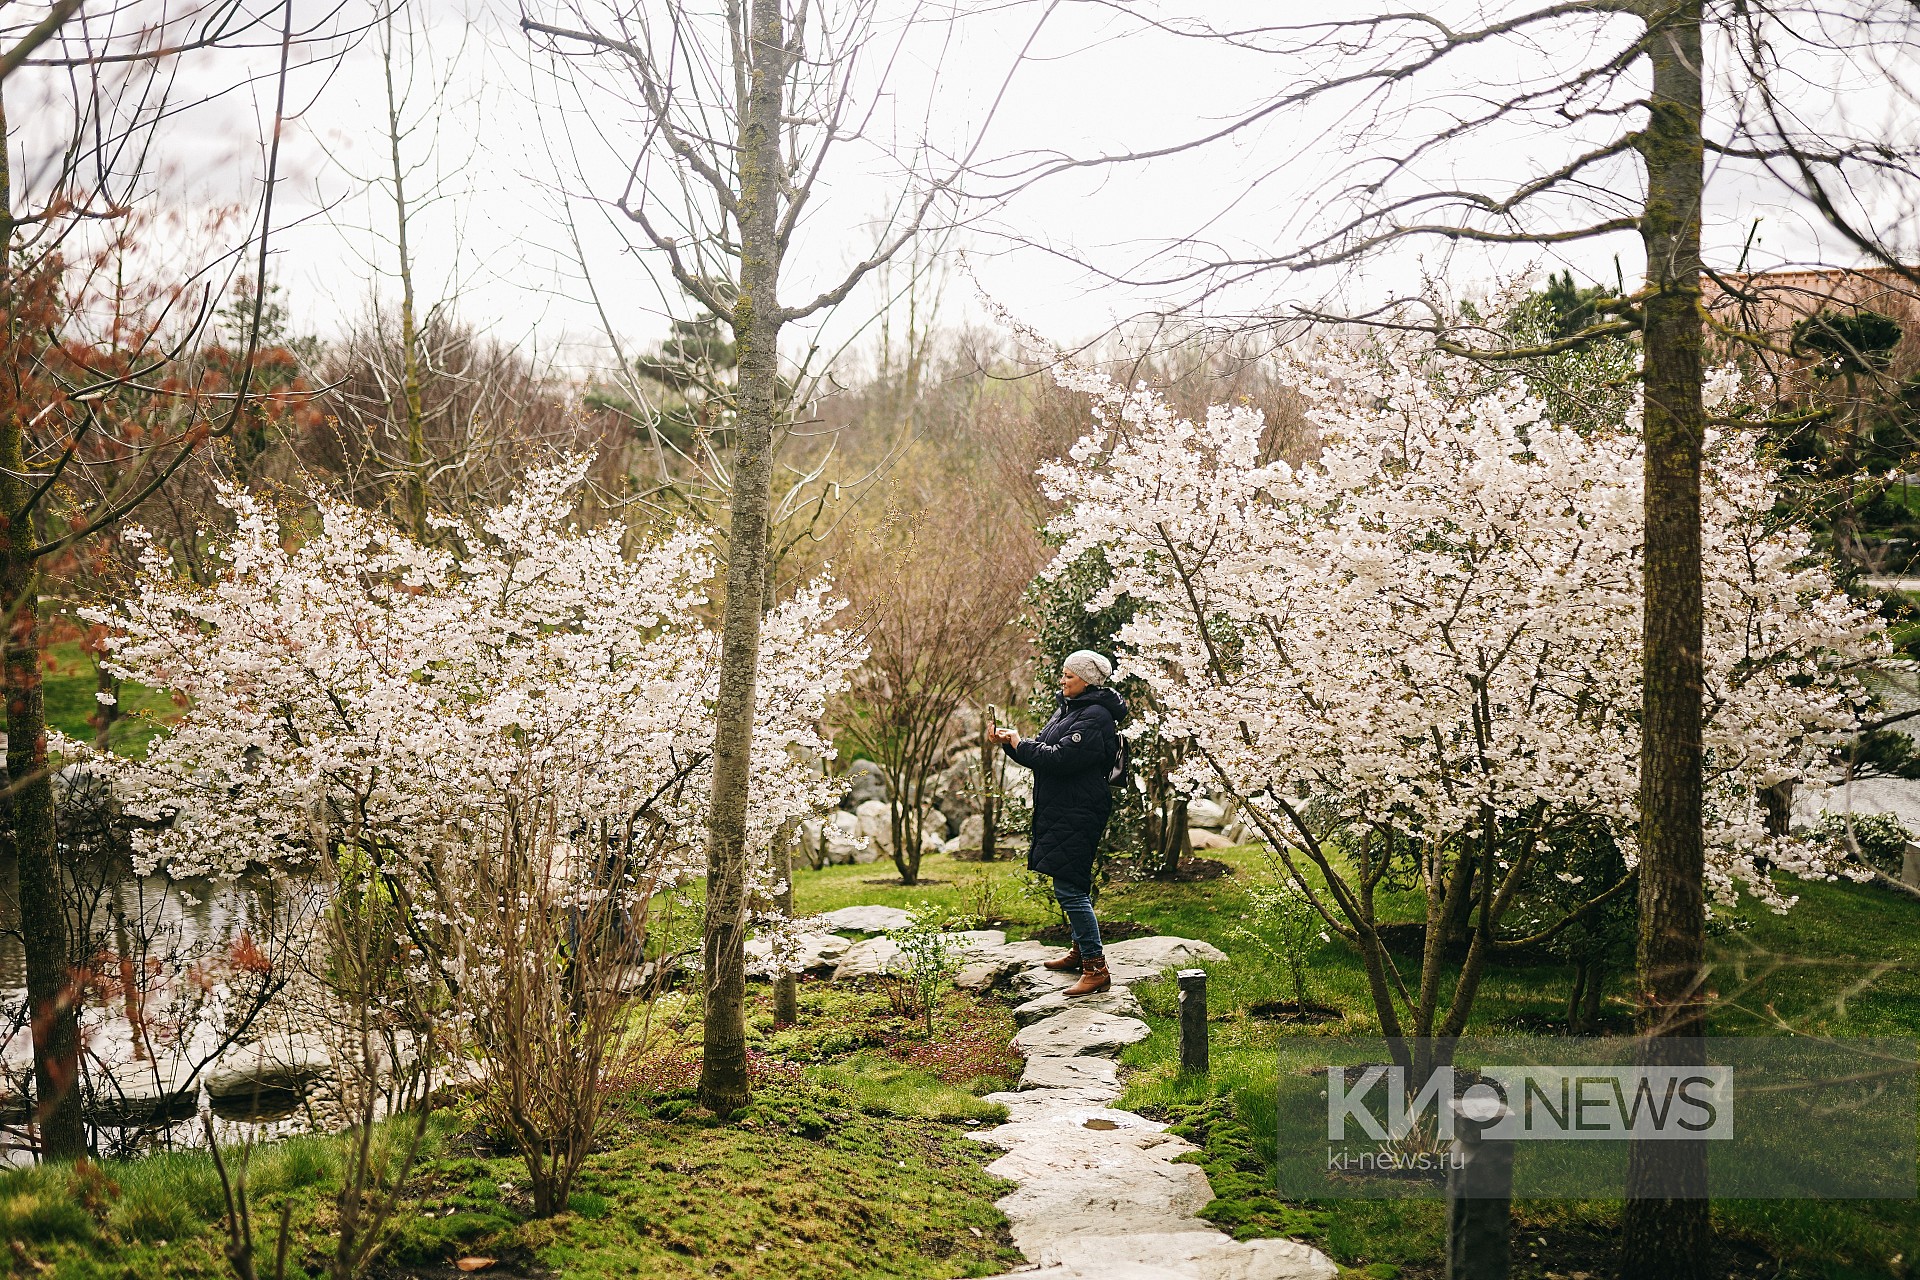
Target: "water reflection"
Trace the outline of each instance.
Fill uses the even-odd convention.
[[[201,1140],[196,1117],[206,1084],[228,1070],[215,1113],[235,1122],[266,1122],[269,1132],[300,1126],[301,1092],[279,1087],[247,1088],[233,1084],[231,1046],[295,1031],[289,997],[312,966],[308,950],[318,898],[311,883],[263,873],[231,883],[136,874],[123,842],[108,828],[86,832],[84,818],[63,808],[61,874],[71,950],[81,982],[82,1074],[90,1128],[103,1154]],[[0,1143],[18,1147],[32,1072],[16,858],[0,851],[0,1109]]]

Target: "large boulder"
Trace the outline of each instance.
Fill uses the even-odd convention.
[[[1204,963],[1221,963],[1228,959],[1227,955],[1204,941],[1161,935],[1130,939],[1105,945],[1104,950],[1109,964],[1143,968],[1155,973],[1165,969]]]
[[[875,851],[874,858],[857,858],[856,861],[873,861],[882,853],[891,853],[892,843],[891,810],[885,800],[869,800],[860,804],[855,811],[859,827],[859,833],[868,840]]]
[[[984,817],[976,813],[961,821],[958,835],[947,842],[943,849],[948,854],[964,858],[976,858],[983,851],[984,837]],[[1003,817],[996,829],[995,851],[996,859],[1007,858],[1024,851],[1027,845],[1028,831],[1024,828],[1010,831]]]
[[[900,946],[889,937],[879,936],[866,939],[850,947],[835,967],[832,977],[835,982],[879,976],[893,970],[900,953]]]
[[[808,868],[817,868],[826,865],[828,861],[825,850],[825,823],[819,819],[806,819],[801,824],[795,840],[796,866],[803,860]]]
[[[306,1033],[268,1037],[255,1043],[228,1049],[216,1062],[205,1080],[206,1091],[216,1104],[243,1103],[264,1095],[302,1095],[333,1069],[331,1050],[320,1036]]]
[[[909,912],[899,908],[875,904],[866,904],[840,908],[815,917],[828,931],[837,932],[880,933],[905,927],[912,922]]]
[[[854,863],[869,847],[861,838],[859,821],[856,815],[845,811],[836,811],[826,819],[822,837],[825,860],[828,864],[840,865]],[[865,861],[873,861],[869,856]]]
[[[844,777],[848,789],[841,802],[841,809],[857,813],[861,805],[876,800],[884,802],[889,798],[890,792],[884,772],[878,764],[870,760],[858,759],[851,763]]]
[[[121,1066],[110,1075],[102,1074],[91,1080],[86,1112],[92,1123],[106,1128],[140,1128],[191,1119],[199,1109],[200,1084],[194,1077],[194,1067],[182,1059],[174,1058],[155,1063],[134,1063]]]
[[[1194,797],[1187,802],[1187,819],[1189,827],[1216,830],[1224,826],[1226,821],[1226,814],[1222,805],[1206,797]]]
[[[949,765],[935,777],[932,787],[934,803],[950,824],[949,836],[956,834],[960,824],[970,817],[979,813],[981,808],[978,790],[979,781],[977,764],[979,748],[969,747],[957,752]]]
[[[1074,1008],[1025,1027],[1014,1036],[1012,1044],[1015,1051],[1027,1059],[1038,1056],[1070,1057],[1089,1056],[1114,1057],[1122,1048],[1146,1039],[1150,1033],[1148,1025],[1140,1019]]]
[[[802,934],[795,938],[787,963],[788,972],[800,974],[830,971],[851,947],[852,943],[836,934],[820,932]],[[748,977],[771,978],[775,976],[773,939],[766,937],[754,937],[745,942]]]
[[[1196,851],[1223,849],[1233,847],[1235,840],[1217,830],[1196,827],[1188,829],[1189,847]]]
[[[955,987],[978,994],[994,989],[1022,971],[1036,966],[1060,953],[1061,949],[1031,940],[969,951],[965,963],[955,978]]]
[[[1261,842],[1263,837],[1256,824],[1249,819],[1244,808],[1220,831],[1232,844],[1245,844]]]
[[[872,856],[854,858],[859,862],[871,862],[892,851],[892,811],[887,801],[871,800],[861,804],[854,815],[859,834],[865,837],[874,851]],[[923,853],[940,853],[945,842],[946,820],[938,810],[929,807],[921,813],[920,841]]]
[[[946,852],[977,852],[982,849],[984,836],[984,817],[977,812],[967,816],[960,822],[957,835],[948,844]]]
[[[969,743],[977,741],[983,729],[983,715],[981,709],[967,703],[956,709],[949,720],[949,731],[960,741]],[[972,750],[977,752],[978,748],[969,746],[960,750]]]

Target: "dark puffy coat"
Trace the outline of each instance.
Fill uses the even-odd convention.
[[[1064,701],[1039,734],[1005,750],[1014,761],[1034,772],[1032,838],[1027,864],[1030,869],[1082,889],[1091,885],[1094,857],[1113,806],[1108,776],[1119,748],[1118,727],[1128,715],[1124,699],[1107,687],[1095,687]]]

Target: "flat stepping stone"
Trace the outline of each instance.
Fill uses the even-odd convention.
[[[1027,1059],[1018,1090],[1108,1088],[1118,1091],[1118,1066],[1115,1061],[1101,1057],[1074,1057],[1036,1056]]]
[[[988,1165],[987,1172],[1019,1183],[1018,1189],[996,1203],[1008,1220],[1014,1244],[1041,1269],[1014,1273],[1024,1280],[1050,1276],[1060,1280],[1335,1280],[1337,1268],[1316,1249],[1288,1240],[1234,1241],[1198,1216],[1214,1194],[1203,1169],[1176,1160],[1196,1148],[1155,1123],[1123,1110],[1066,1105],[1018,1114],[1021,1118],[976,1136],[1007,1153]],[[1012,1109],[1021,1098],[1044,1098],[1060,1090],[994,1096]]]
[[[1000,986],[1016,974],[1052,958],[1058,949],[1039,942],[1025,941],[986,947],[969,952],[966,963],[955,978],[955,987],[980,995]]]
[[[1157,1123],[1108,1105],[1120,1093],[1119,1068],[1109,1055],[1149,1034],[1139,1019],[1085,1007],[1076,1001],[1063,1011],[1022,1028],[1013,1043],[1027,1059],[1018,1090],[988,1095],[985,1100],[1007,1107],[1009,1122],[968,1136],[1004,1152],[986,1171],[1018,1185],[995,1205],[1006,1217],[1013,1242],[1034,1266],[993,1280],[1336,1280],[1338,1270],[1324,1254],[1306,1244],[1286,1239],[1234,1240],[1199,1216],[1214,1194],[1203,1168],[1176,1160],[1197,1148]],[[1128,998],[1122,966],[1140,976],[1157,975],[1144,961],[1217,962],[1218,950],[1186,939],[1158,938],[1115,957],[1121,943],[1107,950],[1117,983],[1109,998]],[[1036,969],[1015,976],[1037,999],[1067,1000],[1054,992],[1074,978]]]
[[[1004,947],[1007,941],[1004,930],[971,930],[949,931],[943,935],[950,943],[956,945],[965,951],[971,952]]]
[[[1058,1242],[1046,1252],[1060,1280],[1122,1280],[1177,1277],[1194,1280],[1334,1280],[1338,1269],[1316,1249],[1296,1241],[1281,1239],[1235,1241],[1210,1228],[1196,1231],[1130,1233],[1106,1237],[1076,1237]],[[1115,1267],[1116,1256],[1125,1260]]]
[[[1079,974],[1068,972],[1057,972],[1036,966],[1021,971],[1012,977],[1009,984],[1011,991],[1023,1001],[1031,1000],[1072,985],[1079,979]],[[1137,981],[1158,978],[1161,972],[1157,969],[1113,960],[1109,952],[1109,968],[1115,987],[1125,986]]]
[[[888,971],[900,954],[900,946],[889,937],[881,936],[866,939],[852,945],[841,958],[833,971],[832,980],[838,982],[861,978],[878,976]]]
[[[896,962],[901,954],[901,946],[890,937],[876,936],[852,944],[840,958],[832,973],[834,981],[876,976],[899,968]],[[955,931],[942,935],[955,951],[963,955],[1004,944],[1005,932],[997,930]]]
[[[1148,1025],[1139,1019],[1080,1009],[1070,1009],[1024,1028],[1015,1035],[1011,1046],[1024,1057],[1045,1056],[1067,1057],[1084,1056],[1114,1056],[1124,1047],[1146,1039],[1150,1033]]]
[[[988,1095],[984,1100],[998,1103],[1007,1109],[1009,1123],[1041,1121],[1060,1121],[1064,1117],[1069,1123],[1081,1124],[1090,1119],[1105,1116],[1120,1092],[1118,1085],[1104,1088],[1022,1090]],[[970,1137],[995,1145],[978,1130],[969,1132]],[[985,1133],[998,1133],[1004,1125]]]
[[[1205,941],[1162,935],[1124,940],[1106,945],[1104,951],[1108,964],[1143,967],[1156,973],[1170,967],[1175,968],[1202,963],[1221,963],[1227,961],[1227,955]]]
[[[910,914],[901,908],[873,904],[843,907],[817,917],[831,932],[855,932],[873,934],[903,928],[912,922]]]
[[[1103,992],[1082,997],[1068,997],[1063,989],[1050,992],[1019,1005],[1013,1011],[1016,1023],[1023,1027],[1071,1009],[1086,1009],[1127,1017],[1140,1017],[1143,1011],[1137,999],[1127,986],[1116,985]]]

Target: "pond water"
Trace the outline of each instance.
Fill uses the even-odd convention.
[[[82,1066],[90,1120],[103,1152],[203,1141],[197,1119],[206,1083],[220,1072],[223,1052],[270,1029],[283,1035],[292,1030],[280,998],[300,964],[318,900],[307,883],[262,875],[230,883],[135,874],[125,856],[69,856],[64,875],[74,953],[86,957],[82,1016]],[[16,863],[0,854],[0,1092],[0,1135],[0,1145],[17,1146],[32,1063]],[[300,1093],[257,1089],[244,1098],[216,1097],[215,1114],[246,1126],[297,1127]]]

